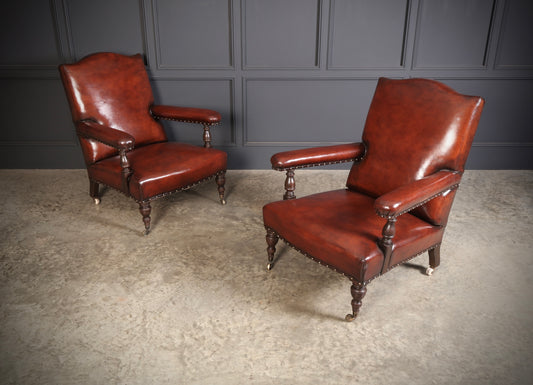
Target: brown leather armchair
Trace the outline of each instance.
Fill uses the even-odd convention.
[[[429,267],[426,271],[429,276],[440,263],[440,246],[456,190],[459,184],[484,103],[482,98],[459,94],[439,82],[423,79],[392,80],[381,78],[378,82],[367,118],[361,143],[289,151],[275,154],[271,160],[273,169],[287,172],[284,200],[265,205],[263,209],[264,224],[267,230],[268,270],[274,266],[275,246],[279,238],[306,256],[344,275],[351,280],[352,312],[345,317],[349,322],[357,316],[368,283],[398,265],[424,252],[429,251]],[[346,189],[326,192],[295,199],[294,169],[341,162],[354,161],[347,182]]]
[[[215,178],[221,203],[225,205],[224,194],[225,175],[227,167],[227,153],[211,148],[210,127],[219,123],[222,118],[218,112],[205,109],[153,105],[154,101],[153,94],[141,55],[127,56],[111,53],[97,53],[84,58],[76,63],[59,67],[86,165],[90,183],[90,194],[96,204],[100,204],[99,184],[107,185],[120,191],[138,202],[145,226],[145,235],[150,231],[151,201],[171,193],[187,189],[210,178]],[[159,119],[165,119],[199,124],[203,126],[204,147],[168,141]]]

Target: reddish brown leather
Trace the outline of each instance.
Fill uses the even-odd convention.
[[[438,82],[425,79],[416,79],[394,80],[381,78],[378,83],[365,125],[363,138],[367,151],[363,160],[353,165],[347,182],[348,189],[361,192],[376,198],[401,186],[425,177],[443,169],[462,172],[467,158],[484,103],[482,98],[458,94],[450,88]],[[415,214],[435,224],[444,224],[453,200],[453,194],[429,202],[416,210]]]
[[[377,198],[374,205],[377,213],[384,217],[395,217],[416,207],[439,195],[457,187],[461,179],[461,173],[443,170],[431,175],[400,187]]]
[[[364,194],[348,190],[336,190],[292,200],[287,200],[270,203],[263,207],[264,224],[273,230],[292,245],[316,259],[361,282],[367,281],[380,274],[383,261],[383,254],[378,245],[386,220],[375,213],[374,206],[374,199]],[[434,226],[408,213],[399,217],[396,224],[396,234],[394,238],[394,251],[391,264],[395,265],[412,256],[441,242],[444,228],[440,226]]]
[[[271,158],[272,169],[282,170],[306,167],[317,165],[343,162],[353,160],[363,156],[365,152],[365,148],[363,143],[346,144],[311,148],[276,153]]]
[[[227,153],[214,149],[173,142],[164,142],[138,148],[128,152],[128,159],[133,173],[129,183],[129,193],[138,201],[144,201],[162,194],[168,193],[196,183],[226,169],[227,161]],[[119,155],[92,164],[88,169],[92,179],[120,190],[122,190],[121,168]]]
[[[157,118],[205,124],[210,125],[219,123],[221,119],[221,115],[216,111],[206,109],[181,107],[157,105],[151,107],[152,115]]]
[[[77,123],[76,127],[76,131],[78,135],[86,139],[92,139],[117,149],[131,150],[134,146],[135,142],[134,138],[130,135],[122,131],[116,130],[93,121],[85,120]]]
[[[75,124],[81,120],[92,119],[105,126],[125,132],[135,138],[136,146],[141,146],[151,143],[166,141],[167,137],[160,123],[153,119],[150,113],[150,107],[153,103],[153,96],[151,88],[141,55],[127,56],[111,53],[98,53],[87,57],[74,64],[60,66],[60,71]],[[95,141],[79,138],[87,165],[116,154],[116,149]]]
[[[280,201],[266,205],[263,210],[264,224],[299,250],[360,282],[366,282],[382,272],[385,244],[380,246],[384,231],[392,238],[391,267],[441,243],[442,238],[455,193],[462,174],[484,103],[483,98],[461,95],[441,83],[422,79],[391,80],[381,78],[378,83],[363,132],[364,156],[352,166],[347,183],[347,190],[317,194],[302,198]],[[320,150],[310,149],[276,154],[272,162],[279,168],[307,164],[307,157],[311,157]],[[397,218],[395,225],[386,226],[387,220],[382,217]]]

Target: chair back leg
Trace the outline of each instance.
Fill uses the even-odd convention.
[[[227,204],[224,196],[225,192],[225,176],[226,172],[224,171],[220,173],[214,178],[218,187],[218,191],[221,204],[223,205]]]

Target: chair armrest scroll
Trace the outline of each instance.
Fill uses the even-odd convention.
[[[347,162],[357,160],[364,156],[365,152],[365,147],[363,143],[351,143],[338,145],[317,147],[276,153],[271,158],[272,169],[281,171],[293,169]]]
[[[458,172],[447,170],[442,170],[433,174],[400,187],[377,198],[374,204],[374,208],[379,215],[385,218],[394,218],[419,206],[438,196],[457,188],[460,182],[462,174]]]
[[[135,141],[133,137],[127,133],[103,125],[92,120],[81,120],[76,125],[76,130],[79,136],[89,139],[92,139],[117,149],[120,150],[124,150],[128,151],[134,148]]]
[[[151,114],[157,119],[162,119],[201,124],[208,125],[215,125],[219,123],[221,119],[221,115],[216,111],[207,109],[193,108],[159,105],[155,105],[151,106]]]

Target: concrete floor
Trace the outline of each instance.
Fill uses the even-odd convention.
[[[533,265],[533,171],[468,171],[458,192],[441,251],[442,264],[430,278],[420,272],[427,263],[427,253],[371,282],[357,321],[349,324],[342,319],[350,309],[350,281],[279,243],[280,259],[273,271],[267,272],[261,209],[265,203],[282,198],[284,174],[273,171],[228,171],[226,207],[219,205],[214,181],[153,203],[153,230],[149,236],[142,236],[142,221],[134,201],[108,189],[97,207],[88,196],[88,180],[83,170],[0,170],[1,185],[0,374],[0,384],[368,384],[533,384]],[[343,187],[348,171],[306,171],[297,172],[297,196]]]

